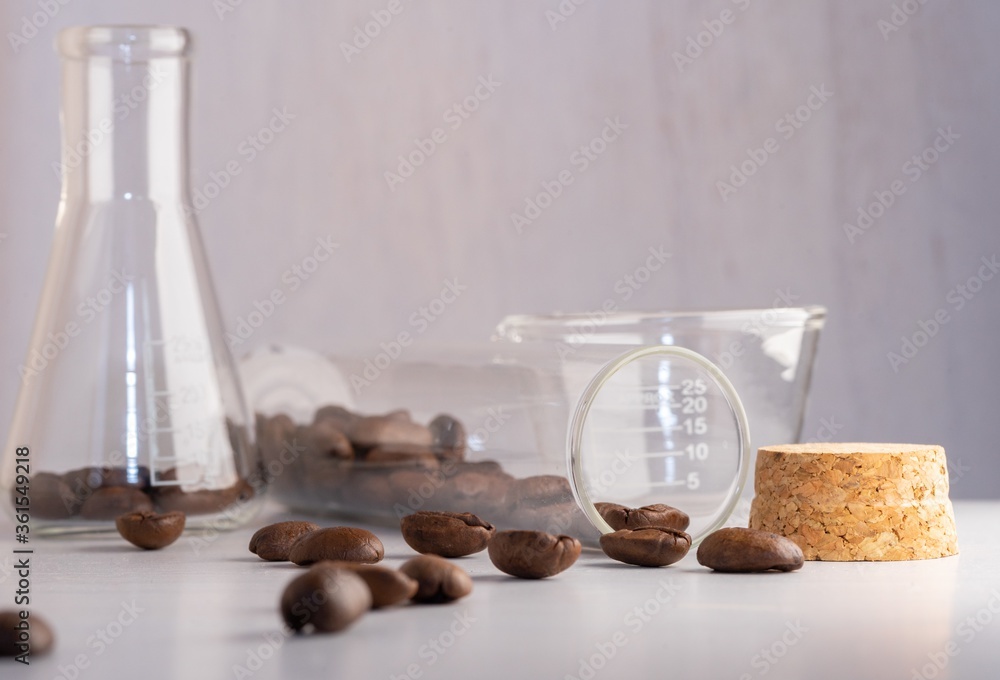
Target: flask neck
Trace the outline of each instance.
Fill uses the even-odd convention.
[[[63,203],[97,203],[113,201],[146,199],[164,203],[186,204],[188,192],[187,161],[187,122],[188,62],[182,50],[153,52],[140,34],[138,45],[115,35],[96,41],[92,32],[81,36],[64,36],[60,48],[62,59],[62,156],[57,168],[61,177]]]

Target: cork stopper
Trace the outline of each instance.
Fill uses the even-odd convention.
[[[807,443],[759,448],[749,526],[787,536],[797,543],[808,560],[852,561],[881,561],[935,558],[957,554],[957,539],[952,505],[948,497],[949,485],[944,448],[931,445],[857,443]]]

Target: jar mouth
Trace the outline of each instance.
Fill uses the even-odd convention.
[[[616,311],[609,313],[559,313],[543,315],[510,315],[504,318],[496,328],[496,336],[517,342],[532,339],[557,337],[589,324],[600,329],[590,341],[600,343],[604,337],[613,338],[624,332],[646,334],[684,330],[697,330],[738,331],[749,323],[763,319],[768,327],[821,329],[825,322],[826,308],[816,305],[801,307],[786,307],[697,311],[672,311],[646,312]]]
[[[86,59],[92,57],[102,57],[124,63],[141,63],[158,58],[182,57],[188,54],[190,43],[189,31],[179,27],[154,25],[102,25],[70,27],[59,32],[56,42],[57,50],[64,59]]]

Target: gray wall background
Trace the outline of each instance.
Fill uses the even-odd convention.
[[[9,423],[47,258],[59,188],[50,165],[58,158],[58,62],[51,45],[58,28],[81,23],[165,23],[189,26],[195,37],[192,131],[192,185],[203,191],[232,160],[242,169],[199,215],[225,319],[230,330],[276,287],[288,298],[238,350],[280,340],[329,350],[368,352],[412,326],[410,316],[455,278],[467,289],[414,343],[423,348],[481,339],[507,313],[596,310],[609,298],[620,300],[614,284],[644,263],[648,249],[661,247],[673,256],[623,307],[648,310],[772,306],[780,290],[829,308],[805,430],[807,439],[831,421],[840,440],[939,442],[948,449],[955,497],[999,497],[1000,277],[971,283],[978,291],[958,309],[956,287],[980,276],[981,259],[1000,255],[997,177],[1000,44],[1000,3],[966,0],[838,2],[694,1],[409,2],[349,61],[340,48],[391,2],[203,1],[55,0],[3,3],[0,14],[0,281],[0,422]],[[574,171],[574,182],[519,234],[509,217],[563,169]],[[440,126],[447,137],[411,176],[391,191],[383,174]],[[897,179],[906,189],[870,228],[850,242],[843,227]],[[950,320],[896,372],[887,356],[941,308]],[[341,247],[294,292],[282,277],[329,234]],[[570,161],[574,151],[600,134],[607,116],[629,126],[583,172]],[[765,164],[724,200],[716,185],[769,138],[776,140]],[[269,122],[276,107],[295,117],[250,163],[240,144]],[[456,130],[443,113],[474,93],[479,78],[500,82]],[[775,125],[808,101],[813,87],[833,93],[797,128]],[[941,127],[955,136],[917,178],[910,159],[934,144]],[[677,58],[699,35],[706,47],[679,68]],[[38,31],[15,50],[8,34],[30,34],[26,21]],[[552,25],[561,5],[569,16]]]

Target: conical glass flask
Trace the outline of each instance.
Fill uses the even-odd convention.
[[[188,34],[182,28],[109,26],[71,28],[60,32],[57,43],[62,62],[62,190],[50,260],[27,357],[20,368],[21,384],[0,478],[19,522],[29,515],[33,534],[112,529],[115,516],[132,509],[181,510],[188,514],[188,527],[229,527],[243,522],[256,511],[266,484],[234,362],[226,344],[208,268],[189,197],[187,163]]]

